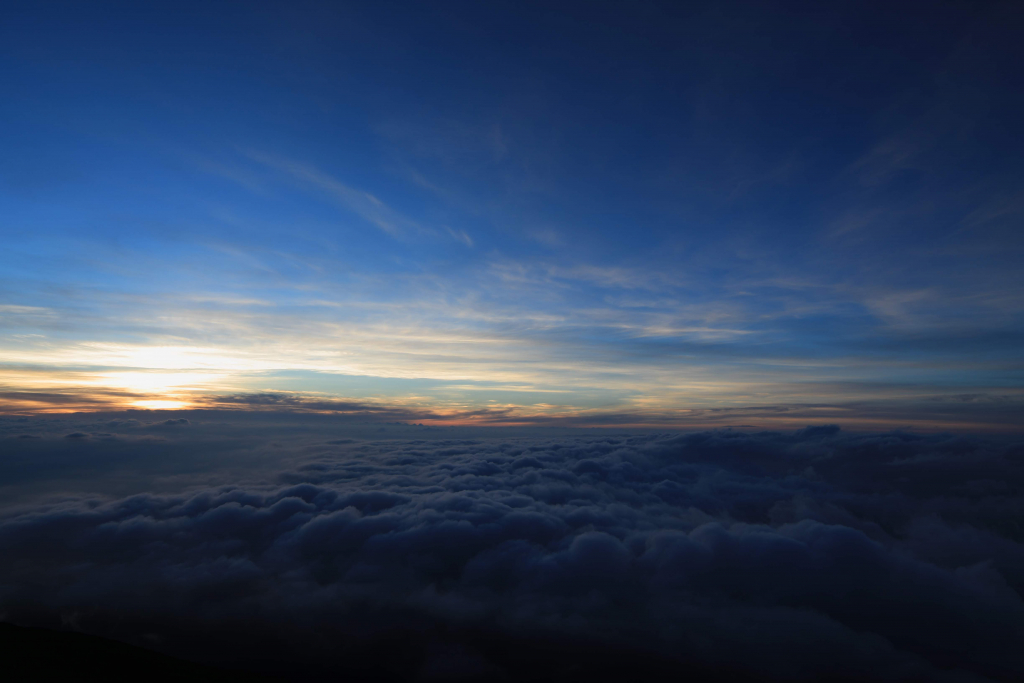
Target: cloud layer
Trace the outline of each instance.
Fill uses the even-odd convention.
[[[23,623],[67,625],[214,662],[248,661],[281,673],[336,671],[399,678],[522,677],[524,665],[551,674],[618,656],[627,668],[657,664],[663,672],[683,671],[805,680],[831,676],[878,680],[1007,680],[1024,675],[1019,643],[1024,623],[1024,546],[1018,521],[1024,512],[1024,444],[1004,440],[895,433],[853,436],[830,426],[793,432],[538,436],[536,432],[493,438],[461,438],[459,429],[436,434],[419,427],[394,427],[389,440],[343,439],[278,426],[274,434],[251,436],[246,448],[288,452],[223,485],[210,485],[210,476],[180,474],[178,492],[109,497],[75,495],[8,508],[0,524],[0,602],[5,618]],[[75,449],[133,441],[143,458],[149,443],[160,443],[162,457],[237,449],[229,426],[187,423],[117,424],[109,434],[3,441],[65,464]]]

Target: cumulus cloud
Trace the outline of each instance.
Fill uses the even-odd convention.
[[[611,671],[652,679],[696,673],[705,677],[748,675],[771,679],[1010,680],[1024,675],[1019,643],[1024,626],[1024,538],[1017,522],[1024,514],[1024,443],[1004,439],[899,433],[847,434],[835,427],[819,426],[792,432],[711,431],[687,434],[506,433],[499,438],[460,438],[466,431],[400,433],[391,441],[316,432],[276,428],[249,444],[262,449],[275,440],[287,454],[228,484],[212,485],[197,477],[177,491],[123,496],[67,495],[8,507],[0,521],[0,608],[10,621],[55,625],[70,614],[83,630],[133,641],[147,634],[167,652],[215,662],[245,660],[284,674],[332,671],[396,679],[521,678],[580,680]],[[189,429],[169,431],[160,448],[224,448],[228,427],[193,422]],[[54,439],[62,450],[99,446]],[[46,439],[25,443],[11,438],[5,442],[38,449]]]

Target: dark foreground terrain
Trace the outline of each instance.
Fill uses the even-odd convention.
[[[266,683],[304,680],[373,681],[557,681],[561,682],[606,681],[686,681],[695,683],[754,682],[762,679],[725,671],[714,671],[643,653],[597,647],[591,644],[543,643],[496,637],[486,634],[459,634],[461,642],[452,641],[451,635],[445,641],[410,633],[394,634],[362,643],[356,648],[339,646],[339,657],[330,663],[290,661],[278,654],[269,661],[260,657],[258,645],[253,648],[253,661],[237,662],[231,667],[218,667],[182,660],[149,649],[78,632],[18,626],[0,622],[0,652],[10,681],[60,680],[71,681],[210,681]],[[853,681],[858,679],[831,678],[827,681]],[[260,671],[273,670],[274,676]]]
[[[276,679],[255,676],[251,673],[227,670],[185,661],[142,648],[112,640],[75,632],[22,627],[7,623],[0,623],[0,651],[7,680],[14,681],[54,680],[75,681],[271,681]]]

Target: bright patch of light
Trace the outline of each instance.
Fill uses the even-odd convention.
[[[99,380],[102,385],[120,388],[139,393],[157,393],[164,392],[174,389],[198,389],[213,382],[220,376],[210,373],[178,372],[114,372],[103,373]]]
[[[191,405],[188,402],[176,400],[141,400],[132,402],[132,406],[152,410],[174,410],[187,408]]]

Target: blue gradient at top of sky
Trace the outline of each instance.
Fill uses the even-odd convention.
[[[924,400],[963,395],[1016,402],[1024,375],[1024,230],[1024,88],[1020,7],[1014,3],[699,2],[695,3],[32,3],[7,3],[0,27],[0,180],[2,385],[16,409],[46,409],[48,395],[123,391],[136,401],[272,391],[387,400],[462,411],[499,404],[518,414],[575,414],[597,409],[665,415],[691,408]]]

